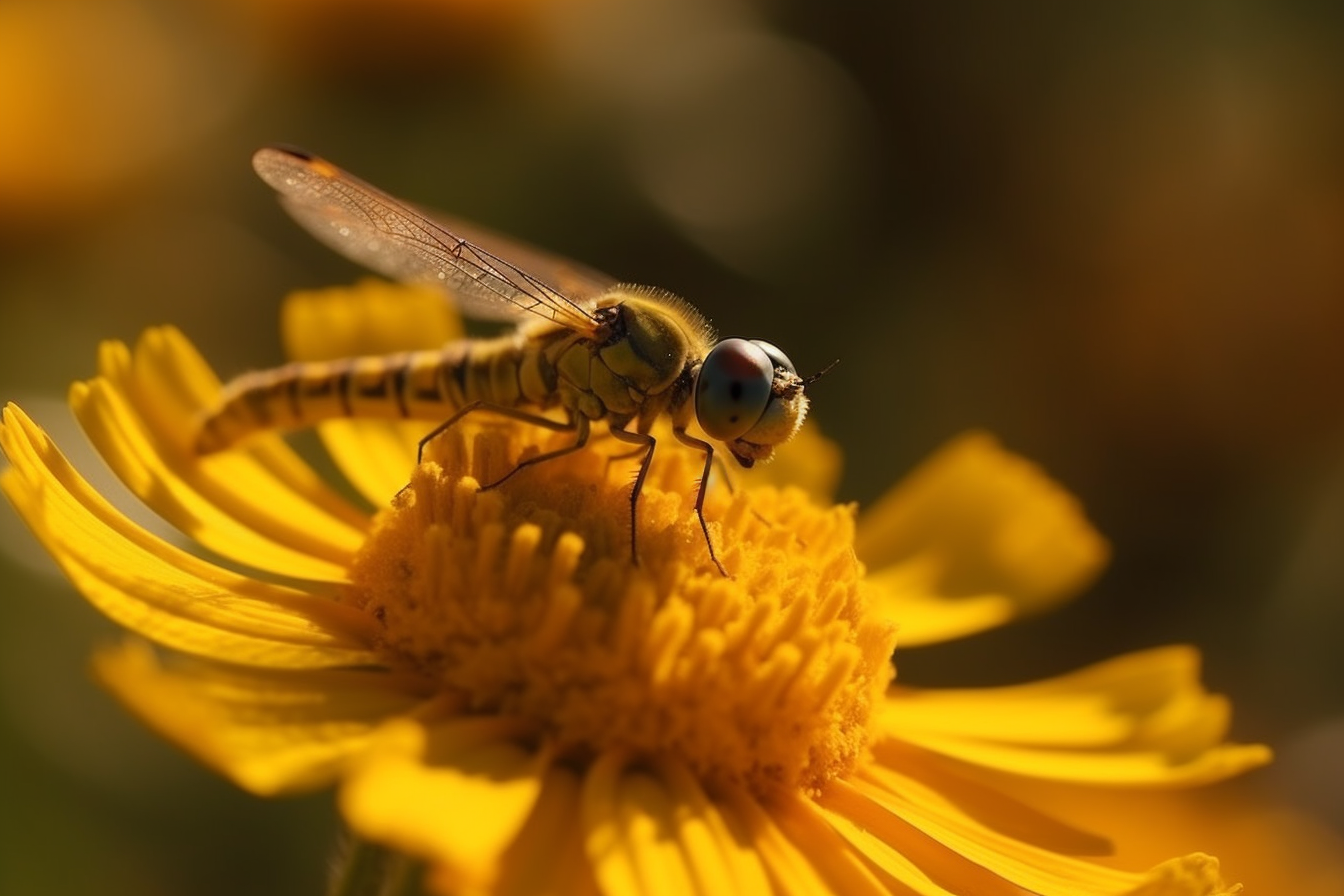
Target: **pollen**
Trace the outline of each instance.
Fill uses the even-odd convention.
[[[602,444],[517,470],[498,486],[481,491],[480,482],[497,482],[529,455],[555,446],[522,448],[536,433],[511,423],[472,431],[455,426],[431,444],[407,487],[380,517],[352,567],[346,600],[374,616],[381,626],[380,649],[387,664],[433,677],[465,712],[519,717],[558,755],[579,763],[614,750],[652,762],[671,756],[685,762],[708,787],[745,785],[764,797],[784,787],[814,793],[866,756],[873,705],[893,678],[894,625],[876,616],[853,547],[853,508],[818,508],[799,490],[711,488],[705,509],[712,537],[729,577],[714,568],[693,508],[702,457],[663,437],[637,503],[638,563],[631,559],[630,488],[637,460],[623,443]]]

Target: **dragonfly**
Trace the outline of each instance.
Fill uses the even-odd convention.
[[[658,443],[651,430],[659,419],[668,419],[674,439],[705,456],[694,507],[712,562],[725,577],[703,512],[715,453],[714,444],[690,431],[693,423],[745,469],[766,460],[799,430],[809,408],[806,389],[821,373],[803,379],[782,350],[763,340],[734,337],[718,340],[706,318],[682,298],[656,288],[624,284],[582,266],[462,222],[435,219],[316,156],[289,146],[268,146],[254,153],[253,168],[299,225],[346,257],[396,281],[438,285],[467,317],[516,323],[512,330],[495,338],[462,338],[437,348],[316,363],[298,362],[242,375],[224,386],[218,405],[203,416],[195,446],[201,455],[228,449],[258,431],[295,429],[338,418],[407,419],[439,424],[420,441],[419,449],[469,414],[492,412],[572,436],[564,447],[530,456],[483,490],[496,488],[521,470],[584,449],[596,422],[604,422],[612,438],[633,445],[640,462],[630,492],[631,561],[637,565],[638,500]]]

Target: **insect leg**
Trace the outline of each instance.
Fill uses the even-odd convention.
[[[513,408],[482,401],[474,401],[465,405],[419,440],[417,451],[417,465],[422,462],[425,448],[432,441],[469,414],[484,411],[488,411],[527,423],[555,431],[564,431],[578,428],[573,421],[559,421]]]
[[[637,502],[650,466],[656,445],[656,439],[648,434],[631,432],[613,427],[610,431],[612,437],[625,442],[646,448],[646,452],[640,464],[630,495],[631,541],[631,555],[633,564],[638,566],[638,559],[636,543],[637,531]]]
[[[557,421],[508,408],[508,415],[525,422],[544,426],[555,431],[572,430],[576,433],[574,443],[565,447],[533,456],[520,462],[507,474],[494,482],[480,486],[482,491],[492,489],[502,484],[524,468],[561,457],[582,449],[588,442],[590,430],[589,419],[577,414],[570,422],[561,424]]]
[[[700,524],[711,559],[724,577],[730,576],[717,557],[703,512],[703,507],[715,454],[712,444],[689,435],[683,430],[674,429],[673,434],[679,441],[690,447],[703,451],[705,455],[705,462],[699,484],[695,505],[695,511]]]

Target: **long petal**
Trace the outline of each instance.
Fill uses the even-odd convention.
[[[837,782],[833,782],[813,810],[857,853],[878,868],[892,881],[892,889],[901,889],[920,896],[960,896],[965,893],[974,893],[978,896],[1022,896],[1018,890],[951,849],[935,841],[898,818],[874,818],[871,806],[863,803],[852,805],[834,791]]]
[[[871,894],[902,893],[901,884],[881,860],[884,856],[875,857],[837,832],[812,801],[796,794],[786,794],[770,802],[770,827],[777,829],[825,882],[826,889],[813,892],[860,896]],[[749,816],[753,803],[745,801],[736,804],[739,812]],[[758,816],[756,824],[764,823]]]
[[[947,625],[930,618],[931,601],[943,601],[954,614],[959,600],[996,595],[1008,600],[1017,613],[1040,611],[1077,592],[1094,578],[1107,558],[1106,543],[1086,521],[1076,502],[1031,463],[1005,451],[986,433],[967,433],[940,450],[860,517],[855,550],[880,580],[891,570],[914,564],[917,574],[890,573],[909,584],[908,595],[923,602],[920,613],[908,620],[903,617],[902,593],[893,594],[886,612],[902,624],[903,645],[930,643],[949,631],[967,633],[972,629],[964,618]],[[980,620],[983,628],[1002,621],[987,615]]]
[[[170,664],[162,663],[143,642],[131,641],[95,655],[95,672],[102,683],[153,729],[250,792],[265,796],[325,786],[337,778],[350,759],[367,748],[373,730],[388,718],[408,712],[422,701],[416,680],[376,670],[313,670],[295,671],[248,669],[178,657]]]
[[[1269,753],[1265,747],[1223,744],[1229,712],[1225,699],[1204,692],[1198,673],[1198,653],[1180,646],[1137,652],[1047,680],[1002,688],[931,690],[892,689],[878,709],[876,726],[882,736],[980,765],[1042,778],[1126,785],[1172,785],[1201,783],[1234,774],[1268,761]]]
[[[868,580],[877,596],[874,612],[899,622],[902,648],[955,640],[1003,625],[1019,615],[1021,606],[1012,598],[1000,593],[961,594],[953,598],[939,592],[944,572],[942,561],[928,554],[869,573]]]
[[[337,495],[275,435],[262,433],[243,446],[203,458],[193,455],[194,422],[218,399],[219,382],[179,331],[162,327],[143,334],[133,353],[120,343],[104,343],[100,352],[99,377],[71,388],[70,403],[91,440],[127,487],[158,513],[208,549],[252,567],[287,576],[340,581],[349,558],[364,539],[368,518]]]
[[[574,821],[580,817],[581,784],[577,773],[558,765],[552,765],[545,773],[541,793],[533,810],[517,837],[500,860],[500,876],[494,887],[493,896],[599,896],[600,891],[584,848],[584,829]],[[453,878],[435,878],[435,885],[440,892],[452,892]]]
[[[591,766],[584,782],[581,803],[581,822],[585,830],[585,847],[604,893],[626,896],[657,896],[664,893],[702,894],[677,840],[671,798],[657,780],[645,771],[627,771],[624,757],[617,753],[606,753]]]
[[[1023,786],[1016,787],[1017,795],[1008,792],[1003,783],[1006,778],[1021,785],[1022,779],[970,768],[957,761],[899,741],[890,741],[882,744],[879,762],[858,772],[860,776],[870,776],[869,768],[894,768],[914,778],[979,823],[1012,838],[1057,853],[1070,855],[1105,856],[1112,854],[1114,847],[1110,839],[1080,828],[1040,809],[1036,804],[1033,791]],[[1032,780],[1032,786],[1063,786]]]
[[[317,361],[439,347],[464,334],[442,291],[423,287],[401,286],[366,278],[353,287],[298,292],[288,295],[282,312],[282,331],[287,354],[297,361]],[[317,427],[326,448],[347,478],[370,502],[380,506],[405,485],[416,459],[417,444],[434,423],[417,422],[336,420]]]
[[[492,886],[500,871],[500,861],[538,803],[550,758],[544,753],[519,745],[527,726],[498,716],[425,722],[403,719],[388,724],[348,778],[340,796],[341,811],[353,829],[363,837],[428,860],[440,885],[448,892],[475,892]]]
[[[1214,748],[1189,761],[1176,763],[1159,750],[1118,751],[1093,753],[1078,751],[1019,747],[961,739],[918,736],[911,741],[924,748],[974,765],[1029,777],[1107,787],[1179,787],[1203,785],[1226,779],[1266,764],[1272,755],[1268,747],[1256,744],[1230,744]],[[880,745],[877,754],[882,757]]]
[[[620,754],[603,755],[591,768],[583,787],[582,808],[588,856],[605,893],[638,894],[684,893],[688,896],[733,893],[770,894],[772,889],[756,839],[727,806],[710,800],[692,774],[677,760],[667,759],[650,768],[627,768]]]
[[[823,896],[830,893],[879,892],[876,882],[866,868],[853,867],[853,856],[843,856],[832,859],[817,858],[817,868],[809,858],[808,840],[796,844],[777,826],[769,813],[745,790],[737,789],[727,793],[724,799],[723,818],[736,842],[748,843],[759,857],[772,885],[771,889],[761,891],[782,896]],[[822,871],[829,870],[838,865],[830,874],[832,885]],[[839,888],[851,885],[849,890]]]
[[[899,830],[914,828],[961,859],[1010,882],[1044,896],[1088,896],[1128,892],[1142,882],[1142,875],[1107,868],[1016,840],[977,822],[938,794],[915,779],[888,769],[870,769],[867,773],[868,781],[839,782],[822,797],[822,804],[845,814],[880,836],[885,827],[894,826]]]
[[[114,621],[154,641],[185,652],[232,662],[276,667],[307,668],[376,664],[377,656],[371,649],[376,628],[372,617],[323,597],[238,575],[198,559],[148,533],[123,516],[75,472],[44,432],[15,406],[4,409],[0,443],[13,466],[0,479],[5,492],[32,530],[87,599]]]
[[[657,765],[660,777],[675,804],[675,820],[679,837],[698,884],[707,893],[766,893],[769,887],[767,875],[751,841],[734,835],[724,816],[724,809],[710,800],[696,779],[681,762],[665,759]]]
[[[1018,886],[1040,896],[1117,896],[1135,891],[1149,880],[1147,875],[1111,869],[1017,841],[980,824],[916,780],[891,770],[875,770],[867,781],[834,781],[818,801],[826,811],[846,820],[883,843],[900,843],[903,850],[920,862],[921,867],[955,893],[1016,894]],[[1172,895],[1207,896],[1218,888],[1203,885],[1171,889]],[[1205,867],[1205,856],[1190,859],[1191,866]]]

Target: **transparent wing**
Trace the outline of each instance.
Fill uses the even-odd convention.
[[[404,203],[319,158],[291,148],[267,147],[254,154],[253,165],[259,176],[280,194],[282,204],[292,217],[317,238],[345,256],[380,273],[405,282],[435,284],[449,291],[467,315],[491,320],[517,320],[533,314],[580,331],[592,330],[591,302],[611,281],[596,273],[474,227],[466,227],[480,242],[442,226]]]
[[[588,309],[592,299],[619,283],[619,279],[469,221],[434,210],[420,213],[444,229],[499,258],[506,259],[510,265],[549,285],[569,299]]]

